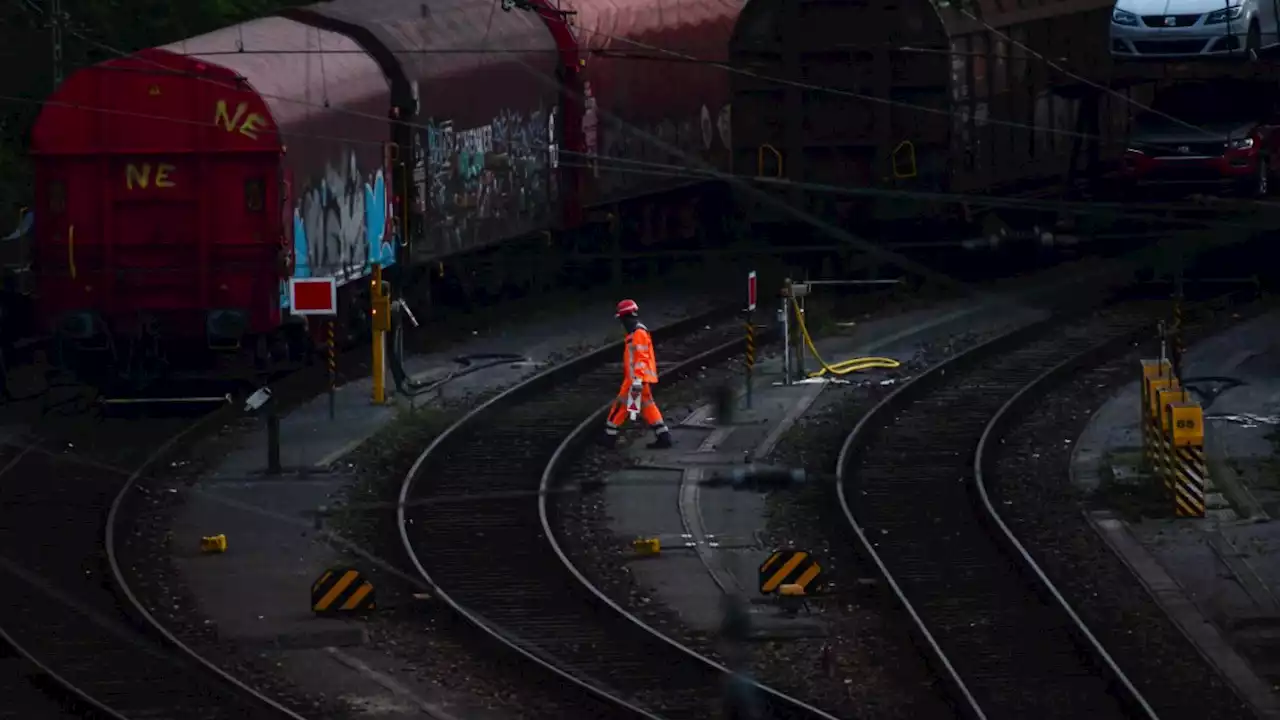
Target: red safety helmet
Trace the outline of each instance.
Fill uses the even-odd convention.
[[[621,317],[625,315],[638,313],[638,305],[634,300],[626,299],[619,302],[616,309],[616,317]]]

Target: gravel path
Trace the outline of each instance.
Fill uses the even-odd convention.
[[[995,472],[988,486],[1007,523],[1162,717],[1192,717],[1207,720],[1239,720],[1253,714],[1163,611],[1128,568],[1088,523],[1082,512],[1102,500],[1127,513],[1151,508],[1151,496],[1109,493],[1106,497],[1087,498],[1070,485],[1069,469],[1073,445],[1093,414],[1123,385],[1135,380],[1139,361],[1149,353],[1135,351],[1079,375],[1049,392],[1031,413],[1019,417],[993,456]],[[1198,324],[1198,332],[1188,332],[1189,343],[1232,322],[1229,313],[1220,313],[1215,320]]]

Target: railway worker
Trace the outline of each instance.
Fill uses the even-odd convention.
[[[603,442],[608,448],[616,445],[619,431],[628,418],[632,395],[636,397],[640,415],[653,430],[657,438],[646,447],[657,449],[672,447],[671,435],[653,398],[652,386],[658,382],[657,367],[652,338],[646,326],[639,321],[638,306],[633,300],[628,299],[618,302],[616,316],[622,324],[626,334],[624,357],[624,377],[622,385],[609,413]]]

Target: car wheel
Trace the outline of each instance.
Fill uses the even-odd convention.
[[[1258,175],[1254,194],[1258,197],[1265,197],[1269,195],[1270,189],[1270,169],[1268,159],[1264,157],[1259,160],[1258,167]]]

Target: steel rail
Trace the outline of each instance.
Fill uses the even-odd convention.
[[[616,360],[624,345],[623,341],[617,341],[565,361],[505,390],[483,403],[440,433],[417,458],[406,474],[399,493],[396,512],[398,529],[403,547],[411,564],[437,597],[463,618],[509,649],[582,689],[648,720],[664,719],[581,678],[560,666],[553,658],[547,658],[514,636],[458,602],[447,589],[441,586],[423,564],[409,535],[406,511],[410,504],[409,496],[428,459],[441,450],[457,435],[497,408],[518,403],[533,391],[573,377],[595,367]],[[719,318],[725,311],[719,309],[657,329],[653,335],[667,335],[679,332],[685,328],[692,330],[704,322]]]
[[[589,432],[602,426],[610,407],[606,403],[581,422],[556,450],[544,469],[539,488],[539,514],[545,536],[556,554],[569,572],[590,592],[608,607],[656,638],[725,675],[732,674],[732,670],[664,634],[621,606],[587,578],[575,565],[557,538],[558,534],[551,524],[548,499],[555,496],[554,481],[576,451],[589,442]],[[813,717],[833,720],[837,718],[809,704],[749,678],[744,678],[751,685],[779,702],[799,708]],[[713,363],[726,357],[728,353],[737,349],[742,341],[735,341],[685,361],[676,373],[688,366]],[[757,336],[760,342],[767,342],[768,336],[763,333]],[[770,328],[769,332],[775,332],[777,328]]]
[[[498,409],[509,410],[537,398],[539,393],[561,383],[571,382],[616,362],[622,350],[622,342],[616,342],[563,363],[511,388],[472,411],[437,437],[416,460],[401,488],[397,510],[401,540],[410,561],[435,595],[459,615],[507,648],[610,706],[634,717],[662,720],[663,716],[645,706],[653,704],[630,698],[587,673],[573,671],[566,662],[525,641],[514,632],[492,622],[482,614],[483,608],[467,607],[424,563],[409,530],[411,521],[407,513],[415,485],[432,458]],[[720,309],[655,330],[655,338],[670,343],[673,339],[695,337],[710,323],[719,323],[734,317],[737,307]],[[666,369],[663,374],[664,379],[674,379],[709,362],[721,360],[741,346],[744,338],[737,338],[702,350]],[[626,626],[642,630],[644,638],[679,648],[682,656],[722,675],[723,670],[698,654],[659,634],[616,604],[608,603],[614,614],[605,619],[617,618]],[[530,474],[538,484],[538,531],[530,526],[532,532],[545,532],[547,465],[558,464],[565,456],[566,441],[559,439],[548,445],[550,460]],[[546,534],[556,558],[547,562],[558,563],[571,574],[581,577],[564,556],[552,533]],[[574,412],[567,436],[574,442],[582,437],[578,411]],[[635,662],[643,666],[648,659],[635,655]],[[739,327],[735,321],[731,326],[736,333]],[[598,591],[590,599],[594,602],[599,598]]]
[[[918,633],[940,666],[939,672],[951,687],[956,700],[965,714],[983,720],[989,717],[964,677],[967,667],[962,667],[948,654],[896,575],[854,512],[855,502],[846,488],[846,473],[872,427],[885,422],[911,403],[928,396],[933,387],[945,381],[946,377],[994,356],[1024,347],[1044,337],[1053,328],[1069,324],[1071,320],[1058,315],[1021,326],[938,363],[906,383],[878,403],[861,418],[846,438],[837,461],[837,495],[843,511],[864,553],[875,565],[891,590],[910,617]],[[1080,636],[1086,639],[1112,676],[1124,689],[1131,704],[1139,710],[1142,716],[1153,720],[1157,717],[1149,705],[1044,573],[1024,551],[1020,557],[1042,588],[1050,593]],[[1132,340],[1135,335],[1150,325],[1117,334],[1099,345],[1109,347]],[[1098,351],[1096,346],[1073,357],[1085,357]],[[989,422],[983,425],[984,431],[991,426]]]
[[[302,716],[248,685],[211,661],[175,635],[149,611],[133,591],[125,575],[119,558],[116,536],[122,506],[127,496],[136,486],[147,470],[168,453],[182,440],[198,434],[218,421],[232,416],[229,405],[207,414],[171,437],[151,454],[130,475],[113,500],[107,515],[104,530],[104,545],[113,583],[119,592],[128,602],[132,611],[169,645],[251,700],[289,720],[308,720]]]

